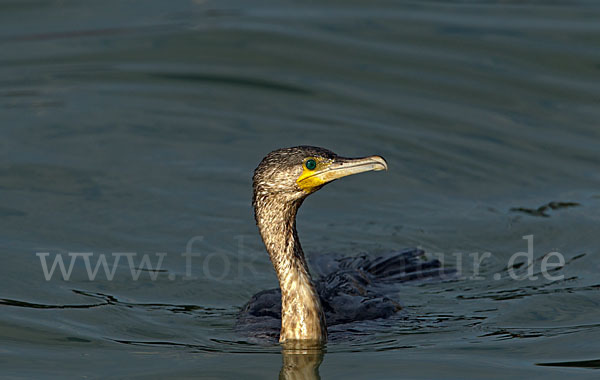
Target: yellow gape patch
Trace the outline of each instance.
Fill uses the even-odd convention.
[[[296,181],[299,187],[307,193],[311,193],[317,190],[321,186],[328,182],[325,178],[322,178],[323,171],[331,164],[331,160],[328,160],[317,157],[308,157],[303,160],[303,172]]]

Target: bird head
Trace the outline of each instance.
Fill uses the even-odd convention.
[[[276,195],[289,201],[300,200],[321,188],[326,184],[340,178],[350,175],[370,171],[387,170],[387,164],[384,158],[380,156],[372,156],[357,158],[345,158],[323,148],[308,146],[300,146],[288,148],[278,149],[268,154],[261,162],[254,172],[253,184],[254,188],[254,200],[272,195]]]

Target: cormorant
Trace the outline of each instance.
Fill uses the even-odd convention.
[[[317,267],[321,276],[316,281],[311,278],[296,229],[296,214],[305,198],[328,183],[345,176],[370,171],[387,170],[388,166],[383,157],[343,158],[324,148],[308,146],[299,146],[275,150],[268,154],[256,168],[253,178],[253,204],[256,222],[279,281],[280,289],[263,291],[255,295],[240,311],[237,328],[256,336],[276,336],[279,329],[279,342],[286,343],[299,341],[322,343],[327,340],[327,326],[356,321],[390,317],[401,309],[400,303],[384,294],[392,285],[412,279],[438,276],[442,271],[439,260],[425,261],[420,259],[424,252],[419,249],[409,249],[374,258],[364,255],[339,259],[330,259],[328,263]]]

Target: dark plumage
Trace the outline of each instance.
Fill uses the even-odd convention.
[[[306,196],[334,180],[344,176],[372,170],[387,170],[387,164],[383,158],[376,156],[361,158],[343,158],[326,149],[306,146],[275,150],[268,154],[255,170],[253,181],[253,203],[256,221],[279,280],[280,289],[265,290],[257,294],[243,307],[238,320],[238,329],[255,336],[276,336],[279,329],[281,342],[301,340],[323,342],[327,336],[327,326],[358,321],[389,317],[401,309],[400,303],[387,295],[400,283],[417,278],[431,278],[443,273],[437,260],[425,261],[421,258],[423,251],[416,249],[409,249],[374,258],[364,255],[346,258],[320,257],[315,266],[319,279],[312,281],[296,230],[296,213]]]

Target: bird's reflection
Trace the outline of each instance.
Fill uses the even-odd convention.
[[[279,379],[304,379],[309,380],[320,379],[319,368],[323,360],[324,354],[324,349],[323,345],[318,343],[298,342],[287,342],[282,344],[282,352],[283,360],[282,367],[280,372]]]

